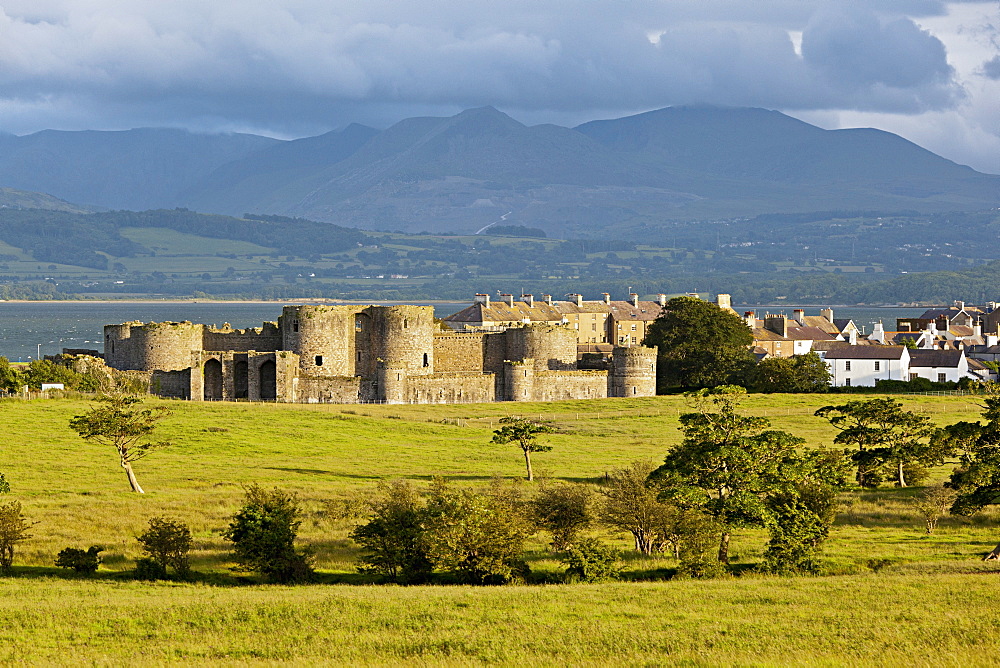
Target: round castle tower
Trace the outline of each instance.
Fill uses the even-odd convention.
[[[375,331],[375,348],[377,357],[389,368],[405,368],[409,374],[433,374],[433,306],[380,306],[368,308]]]
[[[620,397],[649,396],[656,396],[656,369],[657,351],[656,347],[636,346],[630,347],[615,347],[612,352],[612,389],[611,396]]]
[[[279,322],[282,338],[282,348],[299,354],[301,371],[312,376],[354,376],[355,321],[358,308],[350,306],[299,305],[284,307]]]
[[[192,353],[202,349],[204,325],[185,322],[146,323],[136,322],[104,326],[104,352],[107,365],[120,370],[157,370],[168,371],[188,369],[191,365]]]
[[[535,370],[563,370],[576,368],[577,354],[577,337],[575,331],[566,325],[533,324],[522,327],[507,329],[507,359],[514,361],[532,359]]]

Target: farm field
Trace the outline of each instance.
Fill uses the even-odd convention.
[[[353,525],[330,515],[328,502],[373,491],[379,479],[406,478],[422,483],[438,475],[462,485],[481,485],[494,476],[523,477],[523,460],[517,447],[488,445],[496,420],[510,413],[549,422],[557,432],[545,438],[554,450],[534,455],[535,473],[558,479],[598,482],[607,471],[640,459],[658,460],[680,436],[677,417],[687,409],[682,396],[531,404],[408,406],[158,402],[174,410],[159,431],[174,444],[137,463],[136,473],[147,494],[132,495],[112,451],[80,440],[68,427],[69,418],[89,408],[86,399],[0,400],[5,437],[0,445],[0,466],[34,526],[32,538],[17,547],[14,576],[0,579],[0,661],[5,662],[248,661],[337,661],[378,664],[406,659],[428,663],[830,663],[967,665],[1000,660],[1000,615],[991,604],[1000,568],[979,559],[1000,541],[999,516],[993,509],[971,518],[945,518],[931,537],[909,501],[918,488],[844,492],[841,511],[822,555],[825,577],[785,579],[746,574],[764,550],[764,532],[741,531],[732,536],[732,560],[743,576],[719,581],[667,581],[674,559],[627,556],[625,578],[645,581],[597,585],[556,585],[562,566],[549,554],[541,534],[529,546],[533,581],[550,584],[493,588],[368,586],[355,567],[360,553],[347,535]],[[259,586],[231,572],[228,545],[219,537],[250,482],[297,492],[306,512],[299,540],[315,549],[322,584],[298,587]],[[192,528],[194,582],[139,584],[123,577],[140,555],[135,537],[154,515],[170,515]],[[831,445],[834,431],[813,413],[817,407],[850,399],[843,395],[753,395],[744,405],[746,412],[771,418],[774,426],[806,438],[809,446]],[[901,397],[907,409],[925,411],[942,424],[978,417],[974,397]],[[103,568],[92,578],[73,577],[52,566],[59,549],[103,545]],[[632,538],[601,531],[600,536],[627,550]],[[934,470],[930,483],[946,479],[953,463]]]

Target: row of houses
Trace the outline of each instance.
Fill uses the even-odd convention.
[[[850,319],[836,318],[832,308],[821,309],[818,315],[807,315],[804,309],[793,309],[792,314],[744,312],[741,316],[753,335],[754,351],[758,358],[795,356],[815,352],[829,364],[834,386],[873,386],[877,380],[909,380],[922,377],[934,382],[997,378],[982,362],[999,360],[1000,309],[994,301],[980,307],[957,302],[951,307],[929,309],[918,317],[900,318],[891,331],[878,322],[867,335]],[[649,325],[657,318],[668,298],[662,293],[653,300],[642,300],[633,292],[627,300],[614,300],[605,292],[601,300],[584,300],[581,294],[569,294],[559,301],[550,296],[501,294],[495,299],[486,294],[477,294],[470,306],[443,319],[446,326],[457,331],[500,331],[529,324],[564,325],[575,332],[580,357],[588,353],[609,355],[613,347],[641,345]],[[735,314],[729,294],[717,295],[718,306]]]

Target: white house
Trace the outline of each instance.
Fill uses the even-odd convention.
[[[977,376],[969,371],[968,361],[963,350],[935,350],[917,349],[910,351],[909,376],[911,380],[920,377],[935,382],[956,382],[964,377],[977,378]]]
[[[857,345],[844,344],[835,346],[827,351],[824,358],[831,371],[831,386],[875,386],[877,380],[909,380],[909,371],[910,351],[903,346]]]

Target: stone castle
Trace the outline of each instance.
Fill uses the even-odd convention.
[[[284,307],[278,321],[244,330],[183,322],[148,323],[134,322],[105,326],[104,357],[108,367],[147,374],[153,394],[196,400],[269,400],[305,403],[440,403],[554,400],[655,395],[656,349],[637,345],[613,347],[606,370],[577,368],[577,333],[566,324],[523,324],[489,332],[455,332],[438,329],[430,306],[301,305]]]

